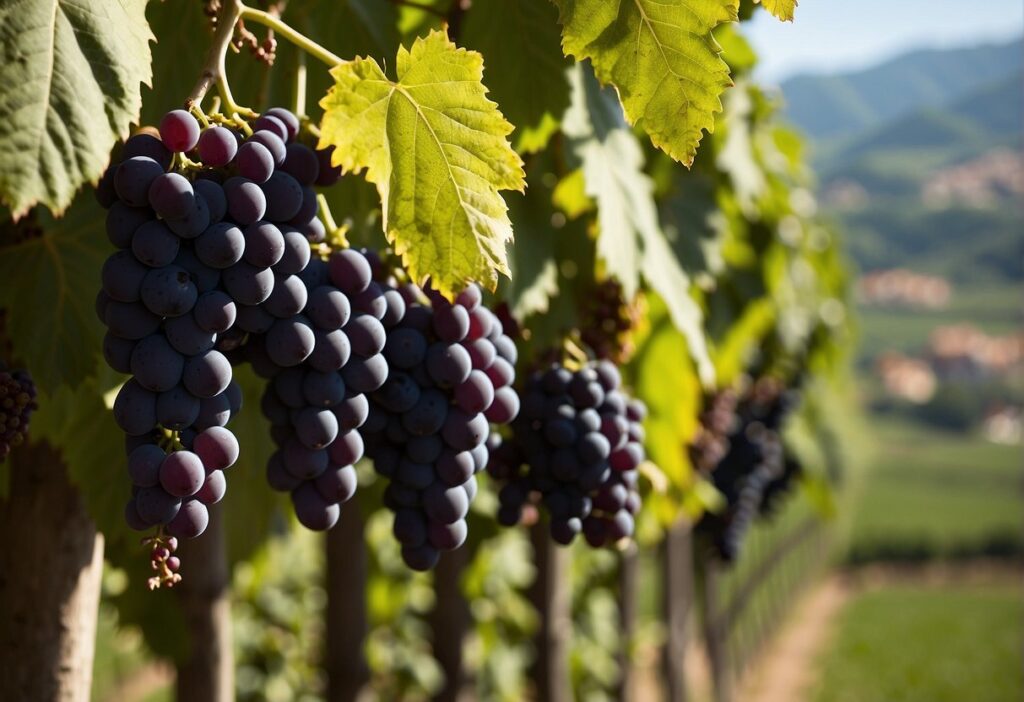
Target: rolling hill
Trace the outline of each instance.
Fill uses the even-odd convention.
[[[1020,71],[1024,40],[1014,42],[959,49],[913,51],[866,70],[832,75],[800,75],[781,84],[786,100],[785,112],[788,119],[820,144],[853,137],[922,108],[944,106],[972,91],[980,85],[997,83]]]
[[[848,251],[863,270],[900,267],[945,275],[964,291],[976,285],[1005,286],[1011,296],[1022,277],[1024,233],[1021,204],[1024,199],[1024,157],[1020,157],[1024,119],[1024,40],[964,49],[913,51],[867,70],[846,74],[797,77],[783,84],[786,117],[808,135],[820,182],[824,209],[845,228]]]

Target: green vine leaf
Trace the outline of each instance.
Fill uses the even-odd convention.
[[[640,145],[624,120],[620,104],[611,90],[602,89],[591,71],[577,65],[570,73],[572,92],[571,106],[564,119],[563,130],[568,138],[570,155],[582,169],[585,193],[597,202],[599,230],[597,250],[609,274],[619,280],[627,297],[633,297],[640,288],[641,275],[665,301],[673,322],[686,338],[702,379],[709,384],[713,376],[713,367],[708,356],[702,323],[702,312],[690,294],[690,281],[661,229],[654,197],[654,182],[644,171],[644,156]]]
[[[94,307],[102,266],[109,248],[104,231],[104,214],[91,197],[83,197],[59,220],[36,209],[35,220],[23,219],[19,224],[7,223],[0,225],[0,304],[7,312],[7,332],[14,346],[14,356],[26,364],[41,389],[52,393],[62,384],[75,386],[94,372],[103,334]]]
[[[622,0],[618,2],[603,0],[553,0],[560,10],[564,52],[580,59],[590,59],[600,80],[615,86],[630,122],[646,132],[654,144],[676,160],[690,166],[704,130],[714,131],[714,114],[722,110],[720,96],[731,84],[728,67],[719,55],[721,50],[711,33],[715,26],[738,19],[738,0]]]
[[[320,103],[325,112],[321,127],[320,147],[335,146],[334,163],[347,172],[366,171],[366,179],[375,184],[382,202],[384,232],[414,280],[422,283],[428,278],[441,293],[452,298],[472,280],[494,290],[500,273],[508,275],[506,244],[512,240],[512,228],[500,190],[523,190],[525,181],[521,158],[512,150],[507,138],[513,128],[488,98],[482,81],[483,61],[479,53],[457,48],[444,33],[435,31],[398,51],[396,65],[397,81],[391,81],[373,58],[358,58],[331,69],[336,83]]]
[[[530,153],[542,150],[558,127],[561,117],[568,105],[568,88],[564,71],[570,64],[561,51],[556,9],[548,3],[517,0],[475,0],[472,12],[467,13],[461,36],[463,42],[469,47],[480,51],[486,58],[486,75],[488,85],[507,118],[517,128],[512,139],[519,153]],[[524,70],[524,60],[529,61],[529,70]]]
[[[109,153],[116,140],[127,135],[129,125],[138,118],[141,105],[141,84],[151,81],[149,42],[154,38],[145,19],[146,0],[38,0],[0,4],[0,43],[5,49],[0,69],[0,145],[0,198],[17,219],[39,202],[58,214],[66,209],[81,184],[96,181],[107,164]]]
[[[798,0],[755,0],[755,2],[760,2],[773,16],[782,21],[793,21],[796,7],[798,6]]]

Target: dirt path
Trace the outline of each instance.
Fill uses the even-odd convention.
[[[837,616],[850,598],[864,592],[896,584],[932,586],[1021,582],[1024,577],[1022,564],[996,560],[977,560],[968,564],[954,563],[940,563],[921,565],[875,565],[833,573],[803,596],[781,630],[765,651],[751,673],[742,681],[736,699],[763,702],[807,702],[819,672],[816,662],[829,644]]]
[[[799,603],[757,666],[742,684],[736,698],[742,700],[756,700],[760,702],[800,702],[807,699],[816,679],[815,662],[828,643],[836,616],[850,597],[851,589],[845,578],[833,574],[806,594]]]

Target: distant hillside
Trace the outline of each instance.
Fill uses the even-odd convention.
[[[790,121],[820,143],[849,138],[920,109],[947,105],[980,85],[999,83],[1020,72],[1024,41],[1017,40],[1011,43],[952,50],[923,50],[906,54],[873,68],[854,73],[816,76],[804,75],[787,80],[781,85],[786,101],[785,114]]]
[[[876,127],[848,140],[844,147],[831,149],[816,149],[819,174],[825,182],[841,179],[858,182],[870,193],[891,195],[916,193],[922,182],[938,168],[979,156],[998,147],[1019,147],[1024,126],[1024,72],[1018,68],[1012,75],[979,87],[954,99],[947,106],[923,108]]]
[[[1024,255],[1024,224],[1019,203],[1024,192],[1024,161],[1019,157],[1024,129],[1024,41],[1006,44],[944,51],[916,51],[856,74],[796,78],[783,84],[787,117],[807,133],[820,182],[822,205],[843,225],[848,251],[864,271],[900,267],[946,276],[962,291],[978,285],[1009,286],[1021,280]]]

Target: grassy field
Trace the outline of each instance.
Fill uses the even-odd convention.
[[[859,481],[852,505],[849,553],[852,560],[861,560],[886,554],[913,557],[963,555],[1003,547],[1021,551],[1024,531],[1024,478],[1019,447],[995,445],[979,437],[935,431],[917,424],[890,419],[873,418],[870,436],[876,445],[869,470]]]
[[[892,586],[857,596],[843,611],[834,641],[821,662],[822,674],[813,698],[814,702],[1006,702],[1024,700],[1024,678],[1019,659],[1024,641],[1021,624],[1024,619],[1024,599],[1015,585],[999,586],[941,587],[923,589],[915,586]]]

